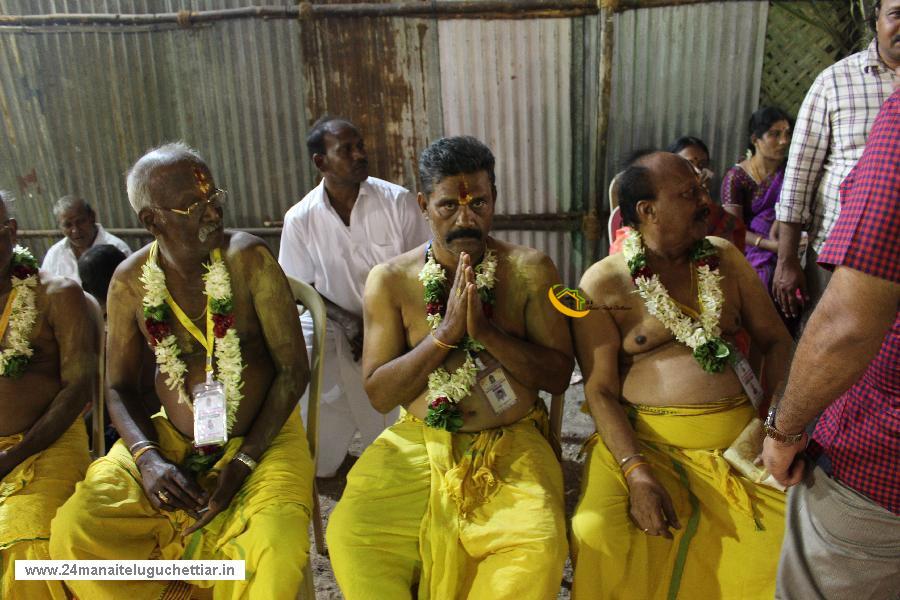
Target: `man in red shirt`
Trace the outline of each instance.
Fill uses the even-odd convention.
[[[821,265],[835,269],[831,281],[799,344],[783,398],[769,414],[763,457],[766,467],[782,484],[795,486],[789,494],[786,531],[778,574],[776,598],[894,598],[900,596],[900,367],[900,95],[899,87],[884,105],[872,128],[863,156],[841,186],[841,214],[818,260]],[[804,427],[824,408],[809,445],[809,455],[816,463],[804,473],[804,462],[795,458],[805,449]],[[900,68],[895,79],[900,85]]]

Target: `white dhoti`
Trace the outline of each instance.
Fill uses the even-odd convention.
[[[317,477],[333,477],[344,460],[356,431],[360,433],[364,449],[373,442],[383,430],[394,423],[398,417],[399,407],[387,414],[381,414],[373,408],[364,390],[361,363],[354,361],[351,347],[339,326],[329,319],[326,326],[324,366],[318,421]],[[308,356],[312,357],[313,325],[311,315],[307,312],[301,316],[301,323],[306,343]],[[307,424],[308,388],[300,402],[303,419]]]

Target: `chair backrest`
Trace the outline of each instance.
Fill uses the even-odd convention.
[[[105,438],[105,393],[106,389],[105,372],[105,355],[106,331],[102,308],[96,299],[91,295],[85,292],[85,297],[88,308],[89,318],[93,324],[98,338],[99,347],[98,354],[99,360],[98,377],[95,383],[96,387],[92,407],[92,442],[90,451],[94,459],[106,455]]]
[[[611,247],[615,239],[615,232],[622,227],[623,220],[621,214],[620,207],[616,206],[611,213],[608,222],[608,240]]]
[[[609,186],[608,193],[610,209],[611,212],[617,208],[619,204],[618,196],[617,183],[619,175],[618,173],[611,181]]]
[[[323,300],[312,286],[304,282],[288,277],[289,282],[294,300],[310,312],[313,322],[313,351],[310,360],[310,369],[311,375],[309,387],[306,431],[311,454],[315,466],[317,455],[317,445],[318,411],[323,377],[326,324],[326,309]]]

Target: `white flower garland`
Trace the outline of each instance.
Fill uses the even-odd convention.
[[[428,375],[428,390],[427,399],[430,404],[439,398],[447,398],[452,404],[457,404],[468,396],[476,380],[478,370],[475,364],[473,354],[485,348],[481,344],[465,335],[462,345],[466,352],[466,358],[462,365],[451,374],[441,366]],[[496,253],[492,250],[487,249],[480,264],[475,267],[476,285],[480,297],[494,288],[497,263]],[[427,290],[445,286],[446,276],[444,269],[434,258],[433,253],[428,252],[427,259],[418,276]],[[438,313],[425,315],[433,332],[440,324],[443,317]]]
[[[30,336],[37,320],[36,295],[34,289],[38,283],[38,275],[35,268],[34,273],[22,278],[11,275],[12,291],[16,294],[12,303],[7,338],[9,347],[0,352],[0,373],[7,377],[8,369],[13,369],[16,362],[26,361],[33,356],[33,350],[30,344]],[[24,263],[30,264],[34,263],[34,258],[28,249],[18,245],[14,247],[12,265]]]
[[[240,340],[236,331],[229,322],[223,336],[214,336],[214,355],[217,368],[216,379],[223,384],[226,398],[226,416],[227,430],[229,434],[235,422],[240,402],[243,398],[242,389],[243,383],[241,375],[244,367],[240,347]],[[185,388],[186,363],[180,358],[181,350],[178,346],[176,336],[170,332],[157,341],[154,347],[155,356],[160,372],[167,376],[165,383],[169,390],[178,391],[179,401],[192,408],[191,399]],[[223,260],[214,260],[210,265],[206,265],[207,271],[203,276],[206,294],[209,299],[214,319],[233,319],[231,313],[232,293],[229,273]],[[145,310],[156,311],[165,306],[166,298],[170,296],[166,286],[164,273],[157,263],[155,251],[150,256],[143,266],[140,280],[144,286],[145,293],[142,300]],[[214,310],[216,306],[228,306],[228,311],[220,312]]]
[[[637,291],[642,298],[649,313],[660,321],[675,336],[676,340],[695,350],[699,347],[718,339],[721,334],[719,323],[724,302],[724,296],[720,284],[722,277],[707,265],[698,265],[696,269],[698,280],[698,292],[701,309],[698,321],[686,315],[671,297],[657,274],[653,273],[650,277],[638,276],[634,278]],[[642,236],[636,231],[632,231],[623,243],[623,253],[625,260],[629,264],[644,251]]]

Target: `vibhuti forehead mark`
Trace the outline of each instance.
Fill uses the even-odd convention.
[[[205,170],[199,167],[194,167],[193,170],[195,181],[199,190],[204,197],[208,196],[211,186],[210,180],[209,176]]]
[[[461,206],[465,206],[472,202],[473,198],[469,191],[466,178],[463,175],[460,179],[458,192],[459,198],[459,203]]]

